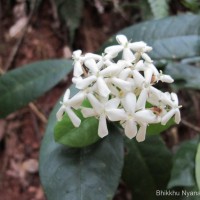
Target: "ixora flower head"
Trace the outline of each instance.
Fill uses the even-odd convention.
[[[74,110],[80,109],[84,117],[94,117],[99,119],[98,134],[101,137],[108,135],[107,120],[114,122],[119,122],[124,129],[124,132],[127,137],[131,139],[135,137],[138,142],[141,142],[145,140],[147,126],[150,124],[160,123],[164,125],[173,117],[175,117],[175,122],[180,123],[180,114],[177,95],[174,93],[162,92],[154,87],[157,82],[162,81],[160,82],[172,83],[173,79],[168,75],[163,74],[161,70],[160,73],[154,65],[152,60],[147,53],[153,49],[143,41],[135,42],[129,42],[125,35],[117,35],[116,39],[119,44],[112,46],[106,48],[102,56],[91,53],[83,55],[81,50],[74,51],[72,58],[74,59],[74,76],[72,80],[79,92],[70,99],[70,92],[68,88],[65,94],[62,105],[57,113],[57,119],[61,120],[64,113],[67,114],[75,127],[79,127],[81,123],[81,119],[75,114]],[[85,100],[89,101],[92,107],[85,107],[81,105]],[[121,59],[117,58],[121,55]]]

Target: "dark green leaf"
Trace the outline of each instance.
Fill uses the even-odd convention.
[[[143,143],[139,143],[134,140],[126,140],[127,154],[125,157],[125,162],[123,172],[123,178],[132,192],[133,199],[141,200],[145,199],[146,200],[156,200],[156,190],[165,188],[169,179],[172,161],[171,154],[159,136],[152,136],[147,138]]]
[[[196,155],[195,164],[195,174],[197,185],[200,192],[200,144],[198,144],[198,147]]]
[[[174,157],[173,167],[172,169],[171,176],[170,180],[168,184],[168,188],[170,188],[178,186],[190,186],[192,187],[196,185],[195,178],[195,157],[197,150],[198,145],[198,141],[197,139],[193,139],[193,140],[182,143],[176,153]]]
[[[95,144],[86,148],[67,148],[55,142],[53,136],[53,130],[56,123],[56,119],[55,115],[60,105],[57,105],[52,112],[48,124],[40,152],[40,175],[43,186],[48,199],[49,200],[107,200],[112,198],[117,187],[120,179],[123,162],[124,151],[123,148],[123,138],[114,127],[109,135],[109,136]]]
[[[94,143],[100,139],[98,135],[98,121],[95,117],[85,118],[81,115],[80,111],[77,111],[76,113],[79,117],[81,120],[81,124],[78,128],[74,127],[74,126],[68,116],[65,115],[62,120],[56,124],[54,131],[54,135],[55,141],[61,144],[65,145],[69,147],[84,147],[90,145]]]
[[[200,15],[185,14],[187,15],[182,15],[178,16],[170,17],[164,19],[148,21],[131,26],[122,30],[118,33],[126,35],[130,40],[135,41],[145,41],[149,45],[153,47],[153,50],[150,55],[154,60],[166,59],[173,60],[196,56],[199,56],[200,44],[199,42],[200,38],[199,34],[200,26]],[[117,42],[114,35],[110,40],[103,45],[102,49]]]
[[[192,66],[187,64],[179,63],[171,63],[167,65],[165,72],[169,74],[175,79],[175,84],[173,85],[177,88],[187,88],[200,89],[200,78],[199,80],[200,74],[200,68]]]
[[[74,37],[75,30],[79,27],[82,14],[84,1],[82,0],[72,0],[74,1],[68,0],[54,0],[56,5],[57,5],[58,12],[62,20],[65,21],[69,28],[70,38],[71,42],[73,41]]]
[[[50,60],[46,61],[42,61],[29,64],[11,71],[0,77],[0,118],[4,117],[14,111],[22,107],[30,102],[34,100],[50,89],[55,85],[72,70],[72,62],[64,60]]]

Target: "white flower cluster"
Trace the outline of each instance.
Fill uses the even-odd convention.
[[[98,134],[101,138],[108,134],[107,124],[106,120],[109,120],[113,122],[120,122],[121,126],[124,128],[125,134],[130,139],[136,136],[136,140],[140,142],[145,140],[147,125],[154,123],[160,123],[164,126],[175,114],[175,122],[180,123],[180,114],[177,95],[174,93],[163,92],[155,88],[154,85],[159,81],[168,83],[172,83],[173,79],[168,75],[163,74],[162,71],[158,71],[153,62],[147,53],[153,49],[142,41],[130,43],[124,35],[117,35],[116,39],[119,44],[105,48],[105,52],[102,56],[90,53],[82,55],[81,49],[73,52],[74,68],[74,76],[72,80],[75,85],[80,91],[70,99],[70,91],[68,88],[63,99],[62,105],[57,114],[57,119],[61,120],[65,111],[75,127],[79,127],[81,123],[79,117],[75,114],[73,109],[80,109],[84,117],[95,117],[99,119]],[[85,98],[89,101],[92,107],[90,108],[81,106]],[[122,59],[118,59],[120,55]]]

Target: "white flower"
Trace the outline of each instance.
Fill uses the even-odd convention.
[[[62,105],[58,111],[56,115],[56,116],[59,122],[62,118],[65,111],[68,115],[71,121],[75,127],[79,127],[81,122],[81,121],[77,115],[75,114],[71,108],[71,104],[72,102],[70,103],[69,97],[70,95],[70,91],[68,88],[64,95],[63,100],[63,102],[61,102]]]
[[[102,96],[105,97],[107,97],[110,93],[110,91],[103,76],[98,68],[96,63],[94,59],[88,59],[85,61],[85,65],[89,70],[90,76],[87,77],[83,79],[78,79],[74,82],[76,82],[76,87],[81,90],[87,88],[87,87],[91,87],[91,83],[92,85],[96,84],[98,93]]]
[[[118,109],[119,104],[120,102],[119,100],[115,98],[108,101],[107,99],[102,99],[102,102],[101,102],[92,94],[88,94],[87,97],[93,108],[82,108],[82,113],[84,117],[88,117],[95,116],[99,118],[98,134],[101,138],[107,135],[108,133],[106,118],[108,117],[109,120],[114,121],[119,121],[123,119],[125,119],[125,111],[122,109]]]
[[[78,77],[82,75],[83,74],[83,70],[82,66],[84,58],[81,56],[82,52],[81,50],[76,50],[75,52],[74,50],[72,57],[74,61],[74,71],[73,75],[76,77]]]
[[[127,36],[122,35],[118,35],[117,37],[116,35],[116,39],[119,44],[120,45],[115,45],[108,47],[105,49],[105,53],[112,55],[116,55],[120,52],[122,51],[122,59],[126,60],[127,61],[133,62],[135,59],[135,57],[132,51],[131,50],[131,46],[126,37]]]
[[[181,117],[179,108],[182,107],[178,105],[178,98],[176,94],[175,93],[171,93],[171,104],[170,102],[171,109],[162,117],[161,124],[165,125],[169,120],[171,117],[175,115],[175,121],[178,125],[180,123]]]
[[[137,134],[137,124],[144,124],[153,123],[157,122],[157,118],[155,114],[150,110],[145,109],[141,110],[135,110],[137,109],[136,106],[137,105],[136,100],[136,96],[132,93],[127,93],[125,98],[122,100],[122,104],[126,112],[126,119],[123,126],[124,126],[126,136],[130,138],[130,139],[136,136]]]
[[[156,88],[155,85],[158,81],[169,83],[173,82],[172,77],[163,73],[158,71],[148,53],[152,48],[142,41],[136,42],[131,42],[127,40],[126,36],[117,34],[116,39],[119,44],[105,48],[105,53],[101,55],[102,56],[92,53],[82,54],[81,50],[78,50],[73,53],[74,65],[74,75],[72,80],[79,92],[70,99],[69,100],[70,92],[68,89],[66,92],[63,99],[62,105],[57,113],[57,119],[61,120],[64,113],[68,115],[75,127],[79,126],[81,121],[74,112],[73,109],[81,110],[84,117],[94,117],[99,120],[98,131],[98,135],[101,137],[108,135],[107,120],[113,122],[120,122],[125,131],[125,135],[130,139],[135,137],[138,142],[144,141],[146,136],[147,127],[149,124],[160,123],[164,125],[175,115],[175,123],[180,123],[180,114],[177,95],[174,93],[163,92]],[[89,101],[92,107],[85,107],[85,101]],[[120,59],[119,55],[120,51],[122,55]]]
[[[167,75],[163,74],[163,73],[160,69],[160,73],[159,73],[156,78],[157,80],[156,79],[157,83],[159,81],[167,83],[173,83],[174,81],[170,75]]]

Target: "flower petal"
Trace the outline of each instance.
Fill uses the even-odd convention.
[[[110,100],[106,102],[105,107],[105,109],[109,109],[118,108],[118,107],[120,103],[120,99],[118,98],[114,98],[110,99]]]
[[[137,42],[129,43],[129,47],[134,51],[142,51],[142,50],[146,45],[146,43],[142,41]]]
[[[64,104],[65,103],[69,100],[70,94],[70,89],[67,89],[65,93],[63,99]]]
[[[149,54],[143,53],[141,55],[143,59],[147,62],[152,63],[153,62],[149,56],[147,55]]]
[[[81,120],[79,118],[73,111],[70,107],[66,107],[65,110],[69,117],[71,121],[75,127],[79,127],[81,122]]]
[[[135,116],[138,122],[149,123],[153,123],[157,122],[157,118],[155,114],[150,110],[145,110],[147,109],[143,110],[142,110],[135,113]]]
[[[76,109],[80,107],[86,96],[86,92],[82,91],[79,92],[70,99],[69,98],[68,104],[74,108]]]
[[[134,120],[127,120],[125,123],[124,130],[125,128],[125,135],[130,139],[131,139],[136,136],[137,132],[137,128],[136,124]]]
[[[145,69],[144,61],[142,60],[141,60],[135,64],[135,69],[139,71],[144,71]]]
[[[160,99],[163,93],[159,90],[156,88],[152,86],[150,86],[149,89],[149,93],[153,94],[154,95],[159,99]]]
[[[125,45],[128,43],[127,37],[124,35],[117,35],[116,38],[117,42],[122,45],[124,46]]]
[[[61,106],[57,113],[56,112],[56,117],[58,121],[61,121],[64,113],[65,111],[65,106]]]
[[[85,56],[86,59],[88,59],[101,60],[102,58],[103,57],[97,54],[91,53],[86,53]]]
[[[100,115],[101,114],[103,110],[103,106],[99,101],[93,94],[89,93],[87,96],[89,101],[96,112]]]
[[[133,62],[135,59],[135,57],[132,51],[128,48],[124,48],[122,55],[122,58],[127,61]]]
[[[175,123],[178,124],[180,123],[181,119],[180,111],[177,107],[175,115]]]
[[[98,115],[97,114],[93,108],[87,108],[85,107],[81,109],[82,116],[83,115],[85,118],[90,117]]]
[[[74,65],[74,69],[73,74],[75,77],[78,77],[82,75],[83,73],[83,71],[81,63],[78,61],[76,61]]]
[[[119,45],[115,45],[108,47],[105,49],[105,53],[107,53],[111,55],[116,55],[123,50],[123,46]]]
[[[126,114],[124,110],[125,109],[110,109],[106,110],[106,113],[109,119],[109,120],[114,121],[119,121],[127,119],[126,118]]]
[[[123,90],[130,91],[132,88],[132,84],[130,82],[122,80],[118,78],[112,78],[111,81],[113,84]]]
[[[114,76],[114,75],[119,73],[122,69],[116,64],[113,64],[104,69],[100,72],[100,75],[105,76]]]
[[[151,83],[153,72],[151,68],[149,68],[144,71],[145,81],[147,83]]]
[[[130,68],[126,68],[125,70],[124,68],[118,76],[120,79],[125,80],[126,80],[131,73],[131,69]]]
[[[80,57],[82,53],[82,51],[80,50],[75,50],[77,51],[73,51],[73,53],[72,57],[76,59]]]
[[[127,112],[132,114],[133,116],[135,112],[136,102],[136,98],[135,94],[131,93],[127,93],[124,99],[122,99],[122,104],[124,108],[126,111]]]
[[[141,92],[137,100],[136,106],[136,110],[143,109],[145,108],[146,103],[148,96],[148,89],[144,88]]]
[[[178,98],[176,93],[171,93],[171,98],[174,102],[174,103],[177,107],[178,105],[179,101],[178,103]]]
[[[142,124],[140,127],[136,136],[136,140],[139,142],[143,142],[145,140],[146,134],[147,124]]]
[[[108,130],[107,126],[106,117],[105,115],[100,115],[99,121],[98,132],[99,137],[103,138],[104,137],[107,135],[108,135]]]
[[[169,118],[173,118],[171,117],[176,113],[176,109],[172,109],[164,115],[161,120],[161,124],[163,125],[167,125],[165,124],[171,119]],[[178,120],[178,119],[177,118],[177,120]]]
[[[142,75],[141,73],[136,70],[133,70],[132,75],[133,73],[133,77],[135,81],[136,86],[141,87],[145,81],[145,79]]]
[[[96,76],[92,75],[93,76],[90,76],[86,78],[81,80],[77,80],[76,84],[76,88],[80,89],[84,89],[90,85],[90,84],[96,80]]]
[[[99,94],[103,97],[108,97],[108,96],[110,93],[110,91],[107,85],[102,77],[98,77],[97,80],[97,86]]]
[[[87,59],[87,61],[86,59],[84,63],[85,65],[90,71],[91,72],[94,74],[96,74],[99,70],[96,63],[94,59]]]
[[[159,79],[160,80],[163,82],[168,83],[173,83],[174,81],[171,76],[167,75],[161,75]]]
[[[171,95],[167,92],[163,93],[162,92],[160,98],[163,103],[172,107],[174,106],[174,104],[172,100],[171,99]]]

